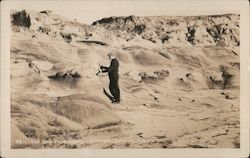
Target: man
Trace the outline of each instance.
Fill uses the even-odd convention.
[[[113,96],[114,97],[110,98],[112,101],[112,103],[119,103],[120,101],[120,93],[118,79],[119,81],[119,73],[118,75],[119,64],[118,60],[110,53],[107,54],[109,55],[107,55],[111,61],[110,65],[109,67],[101,66],[100,67],[102,73],[104,73],[108,72],[109,78],[110,79],[109,88],[110,91]],[[105,89],[104,88],[104,93],[106,93]]]

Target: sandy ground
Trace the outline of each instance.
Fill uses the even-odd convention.
[[[96,43],[88,43],[73,41],[69,43],[42,34],[35,38],[30,38],[27,31],[12,33],[11,48],[11,96],[12,148],[236,148],[240,148],[239,89],[239,50],[226,47],[216,46],[197,47],[189,46],[180,47],[138,44],[131,42],[125,43],[115,43],[111,46],[107,46]],[[111,104],[107,97],[102,92],[103,87],[107,89],[109,81],[107,75],[95,76],[99,64],[109,65],[106,53],[111,50],[116,55],[120,62],[120,73],[121,104]],[[227,84],[223,88],[223,73],[231,76]],[[80,74],[79,78],[71,77],[75,74]],[[68,73],[65,77],[54,76]]]

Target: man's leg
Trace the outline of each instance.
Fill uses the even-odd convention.
[[[110,84],[110,88],[109,86],[110,90],[110,91],[114,98],[114,102],[120,102],[120,92],[119,87],[117,81],[111,81]]]
[[[119,85],[117,84],[114,91],[115,91],[115,93],[114,97],[118,103],[119,101],[120,103],[120,92]]]
[[[117,83],[113,89],[113,94],[112,94],[114,97],[115,101],[119,103],[120,101],[120,94],[119,85],[118,87]]]
[[[114,95],[115,94],[114,90],[114,86],[112,81],[110,81],[109,85],[109,89],[111,94],[113,98],[112,97],[112,102],[115,102],[116,101]]]

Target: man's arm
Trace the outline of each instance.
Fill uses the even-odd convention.
[[[108,72],[109,72],[109,67],[104,66],[100,66],[100,68],[103,73]]]
[[[103,72],[109,72],[113,70],[114,68],[115,70],[115,67],[119,66],[119,64],[117,60],[116,59],[112,59],[110,66],[111,67],[100,66],[100,68],[102,71]]]

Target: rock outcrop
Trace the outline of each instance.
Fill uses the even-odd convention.
[[[123,17],[114,17],[104,18],[93,23],[94,26],[98,26],[103,27],[108,30],[113,32],[116,38],[122,38],[127,41],[139,39],[143,39],[155,43],[182,45],[186,45],[190,44],[194,46],[214,46],[216,45],[232,47],[240,45],[239,32],[239,15],[233,14],[224,14],[226,15],[208,16],[201,16],[179,17],[164,16],[154,17],[139,17],[135,16]]]

